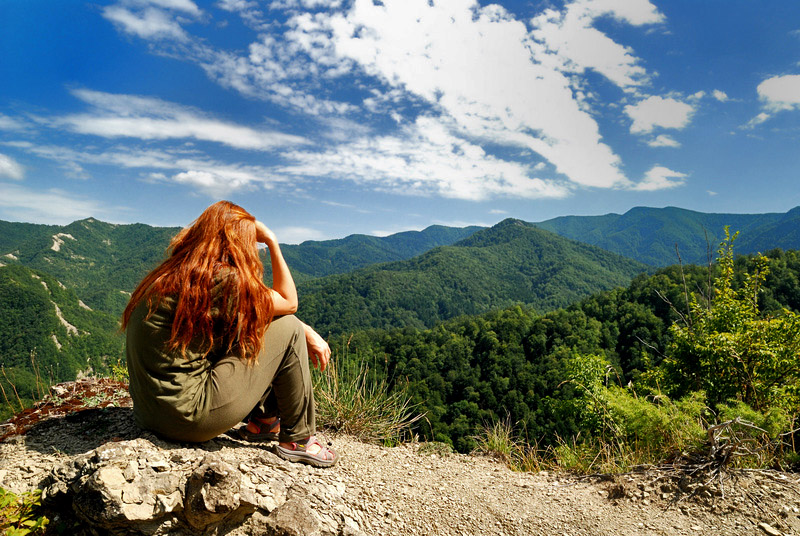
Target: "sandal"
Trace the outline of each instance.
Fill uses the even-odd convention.
[[[295,442],[291,443],[292,448],[287,448],[280,445],[276,446],[276,454],[283,459],[292,462],[298,462],[322,468],[333,466],[338,460],[339,456],[337,452],[331,448],[325,447],[317,440],[315,436],[312,436],[303,443],[299,443]],[[318,445],[321,449],[315,454],[309,453],[307,449],[312,445]]]
[[[278,437],[280,429],[280,417],[271,423],[266,423],[262,422],[258,419],[254,418],[249,419],[247,425],[238,429],[239,437],[244,440],[253,442],[266,441],[278,441]]]

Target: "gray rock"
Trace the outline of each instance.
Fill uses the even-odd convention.
[[[236,514],[245,514],[254,512],[253,498],[243,505],[242,500],[242,472],[223,460],[219,454],[211,453],[204,458],[200,466],[189,477],[186,489],[185,504],[185,517],[190,526],[197,530],[202,530],[208,527]],[[238,512],[241,506],[246,511]]]
[[[282,505],[274,510],[266,520],[266,526],[269,530],[268,534],[271,536],[316,536],[320,535],[320,526],[306,500],[296,497],[287,501]]]

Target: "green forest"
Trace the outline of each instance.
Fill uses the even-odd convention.
[[[339,355],[347,359],[364,361],[409,392],[426,418],[418,423],[419,436],[452,444],[458,451],[469,452],[476,446],[476,436],[486,425],[506,419],[527,441],[543,446],[574,437],[592,438],[610,433],[621,435],[638,420],[653,419],[650,429],[668,430],[668,416],[674,414],[692,423],[711,422],[736,412],[760,423],[774,434],[792,429],[800,409],[800,252],[773,250],[764,255],[733,257],[733,240],[727,240],[720,249],[718,262],[711,266],[673,265],[650,275],[640,275],[626,287],[598,293],[568,307],[542,314],[525,305],[516,305],[479,316],[457,318],[428,329],[410,328],[353,332],[337,340]],[[693,427],[683,422],[680,434]],[[702,437],[702,429],[695,430],[695,439]]]
[[[18,265],[0,266],[0,392],[0,420],[47,393],[47,385],[62,381],[73,380],[79,376],[108,374],[111,366],[123,358],[123,338],[118,332],[117,319],[109,314],[92,310],[81,301],[76,294],[50,275]]]

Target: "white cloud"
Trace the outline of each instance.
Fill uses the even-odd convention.
[[[307,240],[323,240],[329,238],[322,232],[313,228],[298,226],[277,227],[274,230],[281,243],[292,244],[298,244]]]
[[[270,189],[276,184],[283,183],[285,179],[276,175],[270,167],[236,163],[232,164],[217,161],[189,151],[177,149],[153,150],[134,147],[114,148],[101,152],[87,150],[79,151],[74,149],[55,146],[39,146],[26,142],[11,142],[5,144],[54,161],[67,170],[83,170],[84,165],[101,166],[111,166],[143,171],[142,179],[151,182],[171,182],[191,186],[212,197],[218,197],[238,190],[259,187]]]
[[[757,89],[759,96],[766,108],[774,112],[800,108],[800,75],[784,75],[770,78],[760,83]]]
[[[24,124],[18,120],[7,116],[0,113],[0,130],[20,130],[24,128]]]
[[[685,182],[687,175],[662,166],[654,166],[646,173],[644,179],[635,185],[630,189],[641,191],[654,191],[672,188],[682,186]]]
[[[435,119],[423,117],[404,129],[402,137],[392,136],[364,137],[322,153],[295,151],[284,154],[288,163],[275,169],[276,174],[309,177],[326,177],[366,184],[380,190],[413,195],[438,195],[450,198],[481,200],[496,196],[511,196],[527,198],[564,197],[570,192],[565,186],[554,182],[531,177],[531,170],[525,165],[500,159],[488,154],[480,147],[453,135],[446,126]]]
[[[538,40],[544,43],[548,50],[555,53],[562,65],[562,69],[580,72],[590,69],[598,72],[620,87],[626,89],[632,89],[647,82],[649,77],[645,69],[637,64],[638,60],[631,49],[623,46],[592,26],[597,17],[608,16],[633,25],[648,25],[663,22],[663,17],[648,0],[578,0],[567,5],[566,10],[561,12],[549,8],[530,22],[534,27],[532,35]]]
[[[24,167],[10,157],[1,153],[0,154],[0,179],[5,177],[16,180],[21,180],[24,176]]]
[[[708,195],[713,197],[714,196],[718,195],[718,192],[710,190],[707,190]]]
[[[217,6],[222,9],[231,12],[236,12],[252,10],[257,8],[258,4],[253,0],[221,0],[217,2]]]
[[[103,8],[103,16],[109,20],[126,33],[135,35],[144,39],[153,39],[164,38],[182,41],[187,40],[187,36],[180,24],[164,11],[156,8],[148,8],[135,12],[119,5],[112,5]]]
[[[714,90],[712,93],[713,97],[720,102],[727,102],[729,99],[728,95],[723,91],[719,90]]]
[[[681,129],[688,125],[694,112],[694,108],[690,105],[671,98],[664,98],[657,96],[651,96],[634,105],[625,106],[624,111],[633,121],[629,131],[637,134],[648,133],[657,128],[666,128]]]
[[[509,213],[505,210],[499,209],[491,209],[489,212],[489,214],[493,214],[502,215],[508,214]]]
[[[268,25],[264,18],[264,14],[259,8],[258,3],[253,0],[221,0],[217,3],[217,7],[226,11],[238,13],[246,24],[252,28],[257,29],[266,29]]]
[[[760,124],[768,120],[773,115],[765,112],[761,112],[756,116],[749,121],[745,126],[745,128],[751,128]]]
[[[380,5],[360,0],[346,16],[317,14],[315,32],[332,35],[336,54],[356,62],[365,73],[394,88],[401,88],[439,110],[456,122],[463,133],[507,146],[525,147],[539,153],[572,181],[585,185],[607,187],[628,183],[619,168],[619,158],[601,140],[598,125],[574,97],[569,78],[551,65],[534,61],[531,50],[542,48],[529,36],[526,26],[495,5],[481,8],[473,0],[432,4],[424,0],[386,0]]]
[[[389,102],[396,113],[398,102],[420,103],[426,114],[440,113],[443,121],[454,121],[460,137],[481,144],[486,142],[535,151],[551,163],[556,171],[578,184],[600,187],[626,186],[629,182],[621,171],[621,160],[605,143],[585,101],[587,92],[575,93],[574,80],[568,76],[577,70],[594,69],[626,88],[646,82],[647,75],[631,52],[590,26],[597,17],[609,16],[634,25],[659,23],[663,18],[647,0],[619,3],[595,0],[571,3],[562,17],[564,24],[580,23],[579,35],[573,39],[559,33],[550,40],[548,49],[536,41],[524,24],[496,5],[482,7],[474,0],[433,3],[423,0],[386,0],[380,4],[359,0],[343,12],[317,11],[340,6],[338,1],[297,0],[271,4],[273,8],[288,8],[291,14],[284,33],[261,34],[244,55],[212,49],[196,38],[182,50],[188,60],[199,63],[212,79],[245,95],[269,101],[311,115],[341,115],[357,113],[362,106],[331,99],[326,80],[348,74],[373,77],[379,82],[366,85],[379,92],[363,100],[363,107],[374,112],[385,111]],[[566,43],[583,43],[576,50],[592,54],[566,60],[552,52]],[[129,131],[144,130],[147,137],[166,130],[150,121]],[[248,2],[225,0],[219,6],[228,9],[251,10]],[[83,128],[121,130],[122,121],[106,122]]]
[[[171,179],[178,184],[187,184],[195,187],[213,198],[222,197],[233,191],[240,190],[252,186],[256,179],[249,173],[241,171],[237,172],[233,170],[221,170],[212,169],[208,170],[191,170],[175,174]]]
[[[259,130],[211,118],[196,110],[150,97],[112,94],[88,90],[74,90],[73,94],[94,108],[88,113],[65,116],[54,120],[55,124],[65,127],[74,132],[110,138],[131,137],[145,140],[190,138],[218,143],[239,149],[262,150],[271,150],[277,147],[308,143],[304,138],[274,131]]]
[[[112,213],[96,201],[76,196],[62,190],[56,189],[43,190],[24,187],[18,184],[6,183],[0,183],[0,211],[4,219],[63,225],[90,215],[107,219]]]
[[[340,7],[343,2],[340,0],[274,0],[269,4],[270,9],[292,9],[303,8],[307,9],[322,8],[330,9]]]
[[[784,75],[782,76],[776,76],[766,79],[757,86],[757,91],[762,104],[763,111],[749,121],[744,128],[751,128],[767,121],[778,112],[792,110],[800,110],[800,75]]]
[[[139,1],[134,3],[148,4],[187,13],[193,16],[199,16],[202,12],[195,3],[190,0],[137,0]]]
[[[647,142],[650,147],[666,147],[677,148],[681,146],[679,142],[670,136],[661,134]]]
[[[371,137],[357,133],[331,138],[342,146],[319,152],[293,150],[285,153],[286,165],[275,168],[288,175],[312,177],[315,170],[323,176],[357,181],[378,189],[475,199],[507,194],[515,183],[527,197],[568,195],[568,185],[530,177],[542,168],[526,165],[534,151],[550,164],[546,170],[560,174],[573,184],[603,188],[630,186],[619,157],[603,139],[591,106],[598,98],[581,75],[592,69],[634,96],[651,78],[634,51],[594,26],[600,17],[636,26],[660,24],[665,18],[649,0],[575,0],[560,10],[548,9],[527,24],[497,5],[480,5],[477,0],[430,1],[426,0],[356,0],[346,4],[338,0],[275,0],[267,7],[286,10],[284,23],[277,17],[259,27],[263,14],[252,0],[216,0],[217,8],[238,13],[261,33],[244,52],[214,48],[207,39],[189,35],[188,18],[176,15],[175,5],[128,0],[114,6],[128,18],[114,20],[120,30],[149,40],[153,51],[199,64],[214,81],[246,96],[261,99],[307,115],[361,122],[375,113],[394,120],[395,132]],[[97,113],[70,116],[72,130],[110,136],[132,134],[143,139],[190,138],[250,148],[264,143],[262,132],[237,126],[232,135],[215,135],[221,122],[188,109],[189,120],[177,122],[174,108],[167,112]],[[685,126],[694,108],[670,99],[662,99],[690,108],[681,124],[673,118],[651,118],[643,110],[633,124],[640,132]],[[447,141],[424,147],[421,129],[429,119],[446,126]],[[196,168],[173,173],[171,179],[208,187],[220,181]],[[491,145],[517,153],[512,161],[496,159],[482,148]],[[389,161],[410,166],[411,176],[402,177],[404,167],[388,169]],[[664,137],[653,142],[674,145],[674,140]],[[390,146],[396,146],[401,153],[392,156]],[[426,172],[422,163],[436,163]],[[464,174],[463,181],[454,176],[456,171]],[[341,133],[341,129],[317,131]]]

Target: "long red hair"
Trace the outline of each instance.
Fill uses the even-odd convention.
[[[211,350],[217,337],[221,335],[228,341],[227,352],[236,346],[238,354],[243,358],[254,359],[260,349],[262,337],[273,317],[273,308],[270,292],[262,280],[264,269],[257,250],[255,218],[244,209],[228,201],[219,201],[209,207],[188,227],[180,231],[172,240],[168,250],[169,257],[145,277],[133,293],[122,317],[122,330],[126,329],[132,313],[141,301],[147,299],[151,313],[162,297],[171,296],[177,300],[169,345],[169,349],[184,354],[191,341],[203,341],[202,351],[206,356]],[[214,331],[215,318],[211,308],[218,308],[225,329],[223,334]],[[220,276],[224,276],[226,282],[221,296],[214,300],[211,291],[220,281]]]

